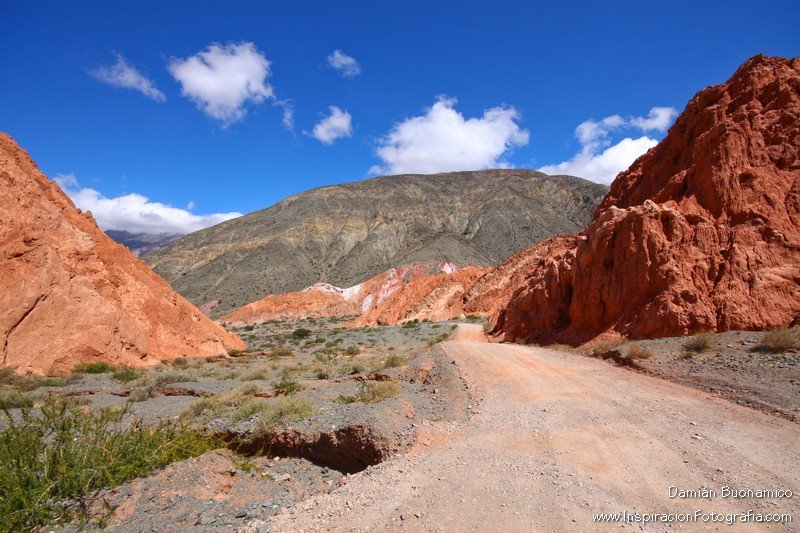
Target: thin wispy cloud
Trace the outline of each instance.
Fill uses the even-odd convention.
[[[504,158],[510,154],[513,148],[526,145],[529,140],[529,132],[518,125],[521,116],[514,107],[502,106],[486,109],[480,117],[466,118],[454,108],[456,98],[440,97],[434,105],[426,110],[425,114],[407,119],[394,125],[390,132],[379,141],[376,154],[383,162],[370,168],[370,174],[432,173],[463,170],[474,170],[512,166]]]
[[[352,57],[337,49],[330,54],[327,58],[328,65],[337,71],[342,77],[354,77],[360,74],[361,68],[358,62]]]
[[[337,140],[346,137],[352,136],[352,117],[350,113],[335,106],[329,106],[330,114],[322,118],[314,127],[310,135],[324,144],[331,145]]]
[[[166,101],[166,97],[164,93],[158,89],[153,81],[127,62],[127,61],[122,55],[118,55],[115,63],[111,65],[106,65],[98,67],[89,71],[90,75],[99,81],[117,87],[135,90],[155,101],[160,102]]]
[[[612,145],[611,134],[623,130],[638,130],[644,133],[653,132],[664,133],[679,114],[673,107],[652,107],[647,117],[634,117],[624,118],[618,115],[613,115],[598,121],[592,120],[585,121],[576,128],[575,133],[582,149],[570,159],[561,163],[543,166],[538,170],[550,174],[565,174],[578,176],[599,183],[610,184],[620,172],[628,168],[636,159],[659,142],[646,135],[635,138],[627,137]]]
[[[133,193],[115,197],[107,197],[94,189],[81,187],[74,174],[58,174],[54,179],[79,208],[86,211],[91,211],[99,226],[104,230],[122,230],[137,233],[162,234],[186,234],[241,216],[239,212],[217,213],[201,215],[192,213],[194,205],[191,201],[185,210],[159,202],[155,202],[140,194]]]
[[[267,80],[271,74],[269,60],[256,47],[252,42],[222,44],[211,43],[206,49],[186,58],[173,58],[168,65],[168,70],[180,85],[182,94],[192,100],[205,114],[219,121],[225,126],[243,119],[247,113],[246,104],[259,104],[265,100],[274,98],[274,90]]]

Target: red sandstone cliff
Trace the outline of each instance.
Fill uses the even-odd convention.
[[[702,90],[691,100],[664,140],[618,176],[589,226],[579,235],[553,238],[511,258],[504,270],[515,271],[514,263],[520,266],[514,277],[493,290],[509,303],[495,314],[492,328],[506,340],[581,343],[604,334],[619,334],[636,338],[687,334],[704,329],[719,331],[733,329],[760,330],[797,323],[800,314],[800,60],[757,56],[744,63],[728,82]],[[475,301],[482,297],[477,285],[470,296]]]
[[[7,134],[0,134],[0,365],[14,368],[19,372],[43,373],[69,371],[76,363],[96,361],[143,366],[182,356],[205,356],[223,354],[229,349],[244,349],[242,341],[210,320],[121,245],[115,243],[99,229],[89,213],[80,213],[54,182],[48,180],[26,153]]]

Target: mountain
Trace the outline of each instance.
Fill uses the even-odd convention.
[[[224,354],[227,350],[244,348],[242,341],[207,318],[202,312],[176,293],[143,263],[101,231],[89,212],[81,213],[55,183],[49,180],[9,135],[0,132],[0,249],[0,365],[27,373],[69,372],[76,363],[100,361],[137,366],[151,365],[182,356],[206,356]]]
[[[167,246],[176,241],[184,235],[180,234],[162,234],[134,233],[122,230],[107,230],[106,234],[116,242],[122,244],[128,248],[134,256],[139,257],[148,253]]]
[[[146,255],[146,261],[182,295],[218,316],[270,294],[298,291],[318,282],[348,288],[399,265],[450,263],[458,265],[491,266],[522,249],[551,235],[578,230],[586,224],[605,193],[607,188],[575,177],[546,175],[528,170],[503,169],[428,175],[388,176],[352,183],[322,187],[290,197],[266,209],[190,234],[165,248]]]
[[[493,330],[507,340],[580,343],[604,335],[622,335],[635,338],[680,335],[706,330],[762,330],[800,323],[800,59],[756,56],[744,63],[726,83],[704,89],[691,100],[663,140],[617,177],[590,225],[580,234],[554,238],[510,258],[503,271],[517,273],[499,286],[497,293],[509,303],[495,314]]]

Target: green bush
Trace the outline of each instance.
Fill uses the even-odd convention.
[[[82,363],[75,365],[72,371],[73,373],[94,374],[99,374],[112,372],[116,369],[114,366],[106,362],[98,361],[99,362],[86,363]]]
[[[274,384],[273,387],[276,393],[282,395],[290,395],[295,393],[299,391],[301,387],[298,382],[293,380],[285,378],[280,381]]]
[[[108,410],[88,411],[51,398],[36,412],[24,407],[20,416],[14,416],[4,407],[4,428],[0,433],[0,499],[1,529],[9,531],[30,531],[76,519],[83,521],[90,519],[88,502],[100,489],[117,485],[152,472],[173,462],[200,455],[216,447],[213,441],[182,425],[166,422],[154,427],[148,427],[138,423],[127,425],[121,422],[125,410]]]
[[[140,374],[140,372],[132,367],[128,366],[122,366],[117,369],[113,375],[113,379],[125,383],[132,381],[138,378]]]
[[[336,403],[345,404],[356,403],[356,402],[368,404],[377,403],[384,400],[398,395],[400,390],[398,384],[392,381],[383,381],[379,382],[362,382],[358,394],[351,396],[345,395],[341,395],[332,400]]]
[[[298,328],[293,331],[292,334],[293,339],[297,339],[298,340],[307,338],[312,334],[311,330],[304,328]]]
[[[361,353],[361,351],[359,347],[354,345],[355,346],[348,346],[346,350],[346,354],[350,356],[352,356],[357,355]]]

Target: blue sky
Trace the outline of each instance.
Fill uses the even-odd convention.
[[[190,230],[225,218],[211,214],[254,211],[308,188],[391,172],[453,170],[502,165],[570,173],[608,182],[619,167],[656,142],[690,97],[704,86],[725,81],[742,61],[755,54],[795,56],[800,52],[800,3],[793,1],[749,2],[375,2],[83,2],[5,2],[0,8],[3,81],[0,85],[0,127],[26,148],[48,176],[58,176],[79,205],[92,208],[102,226],[138,230]],[[286,128],[284,117],[291,110],[293,128]]]

